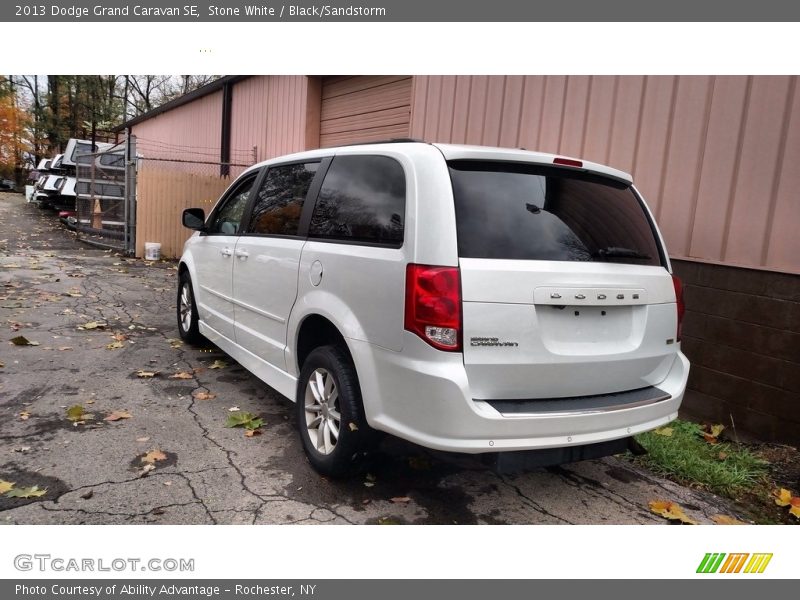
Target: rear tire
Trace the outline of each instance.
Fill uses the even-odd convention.
[[[181,339],[190,344],[194,345],[198,345],[204,342],[204,338],[199,331],[199,319],[192,286],[191,278],[188,271],[183,271],[179,278],[179,282],[176,306],[178,328]]]
[[[310,353],[303,365],[298,383],[296,399],[296,419],[304,449],[310,463],[320,474],[334,478],[346,476],[356,471],[365,455],[375,444],[375,433],[366,422],[356,371],[349,354],[339,346],[329,345],[317,348]]]

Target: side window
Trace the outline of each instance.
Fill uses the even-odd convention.
[[[256,197],[247,234],[296,235],[303,205],[310,186],[320,163],[304,163],[271,167]]]
[[[225,199],[220,207],[212,216],[207,229],[208,234],[235,235],[239,228],[249,196],[252,187],[256,177],[256,173],[243,179]]]
[[[344,240],[375,243],[397,246],[402,245],[404,224],[406,187],[403,167],[394,159],[383,156],[367,156],[353,155],[334,158],[324,180],[311,220],[309,235],[316,238]]]

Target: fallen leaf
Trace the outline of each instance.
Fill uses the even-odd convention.
[[[85,408],[81,405],[73,405],[67,409],[67,419],[75,423],[81,422],[87,420],[93,419],[95,417],[93,415],[85,413]]]
[[[198,400],[213,400],[217,395],[212,393],[203,391],[197,391],[193,393],[193,397]]]
[[[36,485],[28,488],[15,488],[9,491],[5,495],[6,498],[25,498],[40,497],[45,495],[47,491],[47,488],[41,489]]]
[[[215,360],[209,367],[209,369],[222,369],[228,366],[226,362],[222,360]]]
[[[228,409],[229,412],[237,412],[241,410],[238,406],[233,406]]]
[[[157,371],[150,371],[140,370],[135,374],[140,378],[151,378],[155,377],[158,373]]]
[[[117,333],[112,336],[116,341],[124,341],[128,340],[128,336],[122,333]]]
[[[411,500],[411,498],[406,496],[401,496],[403,497],[394,497],[390,499],[391,502],[397,504],[405,503],[409,503]]]
[[[722,451],[718,453],[718,459],[720,460],[724,460],[728,457],[728,453]]]
[[[649,506],[651,511],[669,520],[676,520],[686,524],[698,524],[686,515],[680,505],[674,502],[657,500],[658,501],[650,501]]]
[[[712,519],[716,524],[723,525],[746,525],[748,524],[733,517],[725,515],[713,515]]]
[[[0,494],[4,494],[14,488],[15,484],[14,482],[10,482],[3,480],[0,479]]]
[[[147,476],[148,473],[156,468],[154,464],[145,464],[139,472],[139,477],[143,477]]]
[[[30,415],[29,411],[21,411],[19,414],[20,421],[21,420],[28,420],[30,416]]]
[[[159,450],[155,449],[147,453],[141,458],[141,462],[152,464],[158,461],[162,461],[167,459],[166,454]]]
[[[350,431],[356,431],[358,430],[358,426],[353,422],[351,422],[348,424]]]
[[[83,499],[87,500],[92,498],[93,496],[93,490],[90,490],[80,496]]]
[[[382,517],[378,519],[377,524],[382,525],[400,525],[401,523],[400,521],[392,517]]]
[[[375,484],[376,483],[367,481],[362,484],[366,487],[371,488],[375,486]]]
[[[245,437],[252,437],[263,434],[261,433],[263,432],[259,429],[248,429],[244,432]]]
[[[706,442],[713,445],[718,443],[718,439],[722,432],[725,428],[725,426],[720,424],[704,424],[703,429],[703,436]]]
[[[121,341],[114,341],[106,346],[107,349],[111,350],[115,349],[122,348],[124,347],[124,343]]]
[[[139,442],[146,442],[150,440],[150,437],[148,436],[144,437],[142,437],[136,438],[136,441]]]
[[[75,348],[67,346],[60,346],[62,347],[58,347],[58,351],[71,351]]]
[[[103,419],[106,421],[110,421],[111,422],[126,419],[132,418],[133,415],[128,412],[123,410],[114,411]]]
[[[791,501],[791,507],[789,513],[798,518],[800,518],[800,497],[793,497]]]
[[[91,330],[100,328],[104,328],[108,325],[103,322],[94,321],[90,321],[78,327],[78,329],[87,330]]]
[[[10,340],[14,345],[19,346],[37,346],[41,343],[34,341],[29,341],[26,337],[22,336],[17,336]]]
[[[790,491],[786,489],[782,488],[774,491],[772,493],[775,498],[775,503],[779,506],[790,506],[792,499],[792,495]]]
[[[5,364],[4,363],[0,361],[0,368],[4,368],[5,366]]]
[[[674,429],[670,427],[662,427],[654,430],[655,434],[667,437],[672,437]]]
[[[166,510],[165,509],[160,507],[155,507],[157,508],[152,509],[151,514],[156,515],[161,515],[165,514]]]
[[[225,427],[229,428],[238,427],[243,427],[249,430],[256,430],[260,428],[264,425],[263,419],[252,413],[237,411],[229,414],[226,420]]]
[[[172,375],[171,374],[170,378],[175,379],[192,379],[193,377],[194,376],[190,373],[186,372],[179,372]]]

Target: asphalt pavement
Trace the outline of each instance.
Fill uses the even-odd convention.
[[[0,193],[0,478],[30,497],[0,496],[0,524],[121,524],[126,523],[221,524],[469,524],[668,523],[647,508],[652,499],[679,502],[689,516],[704,524],[717,514],[736,515],[727,501],[703,491],[680,486],[643,469],[624,458],[605,458],[513,475],[497,475],[475,457],[429,451],[389,437],[361,474],[340,482],[317,476],[305,459],[294,424],[292,404],[250,374],[215,347],[196,348],[179,343],[175,320],[176,262],[147,262],[83,244],[60,225],[54,214],[26,203],[21,195]],[[264,419],[260,435],[247,437],[243,428],[224,426],[233,411],[249,412]],[[15,345],[11,340],[20,336],[34,345]]]

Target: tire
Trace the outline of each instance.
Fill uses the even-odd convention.
[[[376,443],[376,432],[368,426],[364,413],[360,389],[355,368],[348,353],[339,346],[329,345],[317,348],[311,352],[303,365],[298,383],[296,399],[296,420],[305,452],[310,463],[320,474],[334,478],[344,477],[357,471],[365,455]],[[314,393],[320,388],[323,392],[321,397]],[[333,404],[329,406],[330,396],[334,396]]]
[[[198,320],[198,314],[193,291],[191,278],[188,271],[183,271],[179,278],[179,282],[176,305],[176,311],[179,334],[182,340],[193,345],[199,345],[205,340],[199,331]]]

